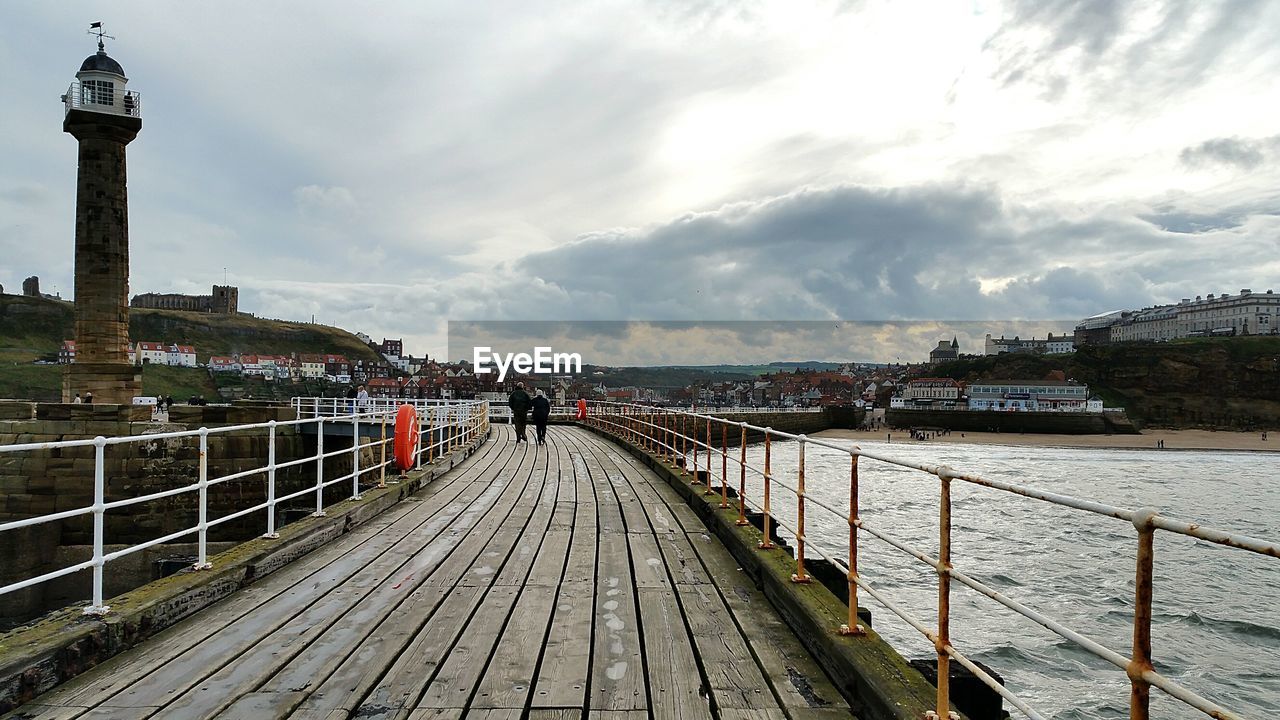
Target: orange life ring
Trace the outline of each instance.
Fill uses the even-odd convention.
[[[416,409],[411,405],[406,404],[400,406],[396,414],[394,441],[394,455],[396,463],[403,472],[409,469],[415,464],[415,458],[419,440],[419,423]]]

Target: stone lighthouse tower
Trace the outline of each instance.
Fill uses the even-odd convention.
[[[99,50],[85,60],[63,99],[65,107],[64,130],[79,142],[76,204],[74,285],[76,361],[65,368],[62,396],[66,403],[77,393],[92,392],[94,402],[129,404],[141,392],[141,372],[128,360],[129,330],[128,282],[129,271],[128,216],[126,182],[126,147],[141,129],[140,96],[126,87],[128,81],[121,65],[105,53],[100,22],[95,24]]]

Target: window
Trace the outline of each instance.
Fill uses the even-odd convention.
[[[82,82],[82,104],[114,105],[114,83],[110,81],[100,80],[86,80]]]

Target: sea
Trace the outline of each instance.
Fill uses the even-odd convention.
[[[1131,646],[1137,535],[1131,523],[958,481],[953,484],[953,566],[1128,658]],[[951,465],[956,470],[1128,508],[1150,507],[1167,516],[1276,542],[1280,540],[1280,454],[1230,451],[1133,450],[957,444],[936,440],[921,442],[860,442],[861,448],[904,460]],[[1152,643],[1156,669],[1198,694],[1246,717],[1275,717],[1280,709],[1280,560],[1165,532],[1156,532]],[[957,650],[995,670],[1018,697],[1044,716],[1068,720],[1128,718],[1129,685],[1123,670],[963,585],[952,582],[951,639]],[[939,481],[935,476],[863,458],[860,465],[860,513],[866,523],[934,557],[938,549]],[[861,577],[932,628],[936,623],[937,575],[928,565],[865,533],[860,536]],[[807,493],[843,512],[849,507],[849,455],[809,444],[806,450]],[[860,604],[873,610],[874,628],[908,659],[933,657],[932,645],[924,636],[864,593]],[[847,519],[808,503],[805,531],[810,544],[840,558],[848,557]],[[795,486],[798,446],[793,440],[772,445],[772,472],[777,482]],[[1151,717],[1194,718],[1205,715],[1153,688]],[[795,521],[795,495],[774,486],[773,513],[788,524]],[[748,498],[760,500],[761,478],[748,473]],[[748,465],[763,467],[763,445],[748,448]]]

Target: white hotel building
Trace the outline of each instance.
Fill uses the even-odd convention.
[[[1103,404],[1100,399],[1089,395],[1087,386],[1068,381],[1026,380],[992,381],[974,381],[968,388],[968,409],[979,411],[1002,411],[1011,412],[1026,411],[1049,412],[1103,412]]]
[[[1124,311],[1084,320],[1077,327],[1077,339],[1086,332],[1090,337],[1086,342],[1160,341],[1186,337],[1218,335],[1270,335],[1280,333],[1280,296],[1269,290],[1264,293],[1256,293],[1243,288],[1238,295],[1225,294],[1183,299],[1177,304],[1156,306],[1134,311]],[[1110,333],[1100,337],[1096,334],[1107,325]]]

